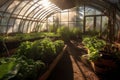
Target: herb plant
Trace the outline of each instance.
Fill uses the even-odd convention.
[[[102,50],[106,44],[107,43],[103,40],[99,39],[96,37],[87,37],[82,40],[84,41],[82,41],[85,46],[88,50],[88,55],[90,60],[96,60],[101,57],[100,50]]]

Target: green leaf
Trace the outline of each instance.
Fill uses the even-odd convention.
[[[8,80],[9,79],[15,76],[17,73],[19,69],[19,65],[14,62],[6,62],[8,63],[4,63],[0,65],[0,79]]]

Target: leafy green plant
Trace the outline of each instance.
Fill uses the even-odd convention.
[[[60,52],[60,50],[61,52],[64,46],[64,41],[62,40],[58,40],[54,42],[56,50],[56,53]]]
[[[31,80],[35,80],[37,78],[38,74],[39,73],[41,73],[38,71],[41,71],[45,69],[45,64],[43,62],[39,61],[40,60],[35,61],[31,59],[26,59],[28,58],[24,59],[20,59],[22,60],[17,62],[20,63],[20,69],[16,76],[13,78],[11,79],[14,80],[27,80],[27,79]]]
[[[27,40],[27,42],[23,42],[19,47],[17,52],[19,56],[20,55],[23,55],[30,59],[37,60],[41,60],[48,63],[48,62],[52,61],[53,57],[55,57],[57,55],[57,51],[59,51],[58,47],[59,48],[61,48],[59,49],[63,48],[63,44],[64,46],[63,41],[57,41],[53,42],[48,38],[46,38],[44,39],[32,42],[28,42]]]
[[[99,36],[100,34],[98,31],[94,30],[88,30],[87,32],[86,30],[84,34],[83,32],[83,36],[89,36],[94,37],[95,36]]]
[[[96,60],[101,57],[100,50],[102,50],[106,44],[107,43],[103,40],[101,40],[96,37],[87,37],[85,38],[84,38],[82,42],[88,50],[88,56],[90,60]]]
[[[81,37],[82,30],[81,32],[80,28],[75,27],[71,29],[70,28],[71,34],[71,39],[76,39]]]
[[[0,61],[0,79],[5,80],[7,80],[14,77],[15,75],[16,77],[17,72],[18,74],[19,68],[19,63],[18,65],[15,58],[1,58]]]
[[[33,55],[35,52],[39,55],[39,59],[45,62],[49,61],[47,62],[51,61],[51,57],[52,59],[56,54],[55,46],[53,42],[48,38],[46,38],[40,41],[37,41],[33,43],[33,52],[34,50]]]
[[[0,59],[0,79],[5,79],[9,80],[7,79],[14,80],[36,80],[36,79],[38,75],[38,73],[42,73],[45,69],[46,68],[45,66],[52,61],[57,54],[57,52],[61,51],[64,46],[64,41],[60,40],[58,40],[54,42],[49,39],[50,38],[45,38],[45,39],[32,42],[27,41],[22,43],[21,44],[18,49],[16,53],[12,56],[7,58],[4,58]]]
[[[26,41],[27,42],[23,42],[19,47],[17,51],[18,54],[19,52],[19,55],[29,56],[30,51],[32,46],[32,42]]]
[[[71,34],[69,29],[70,28],[66,27],[63,26],[59,28],[58,27],[57,32],[61,37],[64,41],[69,41],[70,40],[70,36]]]
[[[45,70],[45,64],[39,60],[35,61],[31,59],[28,59],[24,56],[12,55],[14,56],[12,56],[8,58],[1,58],[0,61],[0,79],[5,80],[28,80],[26,79],[32,80],[37,78],[39,72],[40,73],[44,68]]]
[[[19,41],[32,39],[36,38],[47,37],[45,36],[50,37],[59,37],[59,35],[52,32],[42,32],[38,33],[17,33],[13,35],[1,36],[0,37],[0,41],[3,41],[3,38],[5,42],[15,41]]]
[[[81,35],[81,30],[79,28],[73,27],[75,28],[70,28],[62,26],[63,27],[58,28],[57,31],[58,34],[62,36],[60,37],[65,41],[69,41],[71,39],[76,39],[80,37]]]
[[[102,55],[106,55],[112,57],[112,58],[120,60],[120,54],[119,47],[113,43],[107,43],[105,47],[104,46],[103,50],[100,51],[104,54]]]

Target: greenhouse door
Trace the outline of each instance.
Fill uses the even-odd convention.
[[[84,22],[85,31],[95,31],[102,32],[103,23],[103,19],[102,18],[106,16],[103,15],[88,15],[83,18],[85,19]]]

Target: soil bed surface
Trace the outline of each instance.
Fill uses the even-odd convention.
[[[99,75],[94,72],[89,63],[87,64],[89,65],[84,64],[80,57],[81,57],[82,54],[86,54],[86,50],[85,49],[81,43],[77,43],[73,41],[73,42],[67,44],[68,46],[66,53],[63,54],[63,56],[54,69],[51,74],[48,78],[47,80],[118,80],[120,79],[119,77],[119,73],[115,72],[114,72],[111,74]]]

